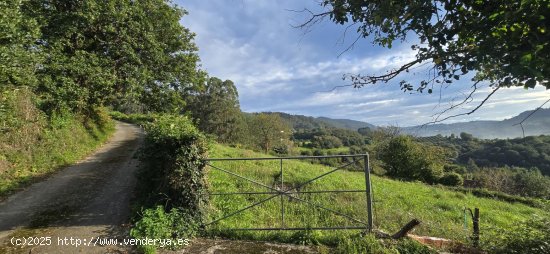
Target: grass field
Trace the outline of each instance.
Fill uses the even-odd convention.
[[[550,212],[516,203],[509,203],[448,190],[442,187],[430,186],[415,182],[404,182],[373,176],[372,180],[374,199],[374,218],[375,228],[388,232],[394,232],[413,218],[421,220],[422,224],[415,229],[415,234],[442,237],[467,242],[471,231],[471,220],[467,220],[469,228],[464,227],[464,208],[479,208],[481,212],[480,227],[482,237],[497,228],[506,229],[519,222],[534,216],[550,216]],[[280,227],[281,198],[277,197],[260,205],[207,227],[209,234],[225,237],[264,240],[274,240],[286,242],[335,244],[343,238],[358,233],[358,230],[324,231],[233,231],[228,229],[238,228]],[[328,211],[322,210],[287,197],[283,197],[285,213],[285,227],[306,227],[356,226],[360,224]],[[313,194],[299,193],[295,196],[351,216],[362,221],[367,221],[365,193],[335,193]],[[258,181],[274,188],[280,187],[279,160],[273,161],[226,161],[210,162],[215,166]],[[299,189],[299,192],[321,190],[363,190],[366,186],[363,172],[342,170],[319,179]],[[331,170],[332,168],[304,161],[290,161],[284,160],[283,164],[285,172],[283,189],[293,188],[308,180]],[[208,177],[211,193],[222,192],[252,191],[257,192],[269,191],[269,189],[246,181],[213,168],[209,168]],[[210,220],[222,217],[270,196],[269,194],[252,195],[211,196]],[[216,144],[211,148],[210,158],[263,157],[267,156],[247,150],[232,148]]]

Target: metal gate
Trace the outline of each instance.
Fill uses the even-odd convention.
[[[210,193],[210,195],[262,195],[271,194],[270,196],[222,217],[207,223],[203,226],[207,227],[276,198],[280,197],[281,206],[280,217],[280,227],[262,228],[264,227],[252,228],[231,228],[231,230],[328,230],[351,229],[362,229],[371,232],[373,228],[373,221],[372,200],[370,174],[369,154],[358,154],[355,155],[308,156],[290,157],[252,158],[211,158],[207,159],[207,165],[214,169],[225,173],[229,175],[268,189],[266,192],[238,192]],[[352,161],[334,168],[329,171],[307,180],[299,185],[287,190],[279,189],[235,173],[214,165],[210,162],[223,161],[250,161],[273,160],[278,160],[280,165],[280,185],[284,187],[284,173],[283,160],[323,159],[327,158],[348,158]],[[298,201],[343,217],[357,224],[351,226],[327,227],[285,227],[285,197]],[[304,193],[308,194],[319,193],[356,193],[361,192],[366,193],[367,208],[367,222],[351,216],[304,199],[291,194]],[[366,186],[365,190],[338,190],[296,191],[304,186],[362,160],[364,161],[364,170]]]

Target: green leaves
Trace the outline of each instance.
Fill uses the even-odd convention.
[[[145,125],[147,136],[139,157],[144,166],[140,171],[139,175],[143,180],[143,184],[149,188],[146,195],[152,195],[152,201],[156,204],[164,204],[166,208],[173,207],[184,210],[199,222],[203,215],[207,204],[205,172],[205,160],[208,146],[208,142],[202,133],[197,130],[189,119],[183,116],[167,115],[160,115],[152,122]],[[167,200],[158,197],[155,193],[163,193]]]
[[[39,35],[38,26],[34,17],[26,17],[24,11],[24,6],[28,1],[19,0],[1,1],[0,4],[0,86],[34,86],[36,83],[36,78],[34,72],[39,59],[39,55],[36,48],[32,48],[35,41]]]
[[[400,74],[429,61],[433,61],[432,66],[435,71],[435,77],[423,81],[431,84],[440,83],[451,83],[472,70],[477,72],[476,78],[501,86],[520,86],[533,87],[539,84],[550,89],[550,66],[548,60],[550,56],[550,35],[547,31],[546,16],[550,11],[550,7],[545,0],[516,1],[500,1],[496,0],[480,1],[446,0],[426,1],[422,0],[406,1],[373,1],[337,0],[324,0],[323,5],[332,7],[335,11],[329,14],[333,22],[343,24],[347,22],[349,17],[360,26],[359,32],[364,37],[372,38],[372,42],[390,48],[395,40],[404,40],[406,35],[417,35],[421,46],[416,46],[412,49],[417,51],[416,59],[394,70],[390,70],[387,75],[373,76],[351,75],[351,81],[355,87],[361,87],[367,84],[375,84],[379,81],[388,82]],[[416,86],[400,86],[404,91],[421,90],[427,85],[421,82]],[[437,7],[444,7],[444,13]],[[504,82],[509,77],[512,81]]]
[[[223,81],[218,78],[210,77],[204,87],[200,87],[200,91],[186,97],[188,103],[184,109],[190,112],[197,124],[198,128],[206,133],[215,135],[218,141],[224,143],[233,143],[237,141],[242,133],[244,121],[242,118],[239,106],[238,93],[237,89],[231,80],[227,80]]]
[[[112,105],[116,108],[127,111],[143,111],[180,112],[184,105],[183,95],[199,86],[205,74],[198,70],[198,61],[197,48],[193,41],[194,34],[178,23],[186,11],[177,8],[167,1],[161,0],[130,1],[108,0],[73,1],[51,0],[44,1],[34,0],[16,0],[0,3],[0,64],[0,84],[36,86],[35,90],[42,99],[43,110],[50,113],[67,109],[77,113],[88,114],[96,107],[104,105]]]
[[[416,142],[407,136],[398,136],[393,138],[381,148],[380,157],[386,166],[387,174],[393,177],[408,180],[418,180],[429,183],[434,183],[438,181],[439,177],[442,173],[442,170],[445,159],[445,151],[439,147],[424,145]]]

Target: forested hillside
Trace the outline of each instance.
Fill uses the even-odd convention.
[[[461,137],[456,136],[446,137],[431,137],[419,138],[419,140],[451,148],[457,155],[457,161],[465,165],[474,163],[479,167],[513,167],[534,168],[538,169],[544,174],[550,176],[550,136],[531,136],[524,138],[488,140],[477,139],[468,134],[462,133]]]
[[[292,128],[296,130],[308,130],[322,128],[335,128],[351,130],[356,131],[361,128],[366,128],[375,129],[376,126],[364,122],[346,119],[334,119],[326,117],[315,117],[300,115],[294,115],[281,112],[269,112],[272,114],[277,114],[281,116],[285,121],[287,121]]]

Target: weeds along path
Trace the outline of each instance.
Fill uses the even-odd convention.
[[[63,169],[46,180],[32,185],[25,190],[17,193],[0,203],[0,253],[85,253],[128,252],[133,250],[129,247],[117,244],[116,246],[97,241],[96,239],[115,239],[121,242],[128,237],[128,225],[130,214],[130,200],[136,182],[135,173],[138,164],[134,154],[141,142],[143,135],[141,130],[136,126],[119,122],[116,127],[116,131],[113,137],[96,152],[81,162]],[[38,246],[21,245],[22,241],[27,241],[33,239]],[[80,246],[76,245],[80,240]]]

